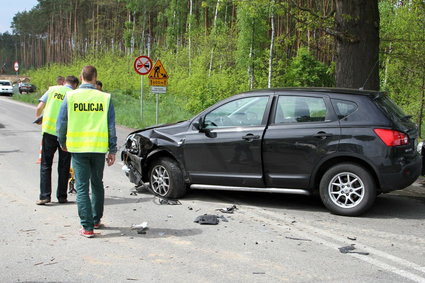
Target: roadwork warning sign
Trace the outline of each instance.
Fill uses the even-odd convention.
[[[155,63],[148,76],[150,80],[150,85],[153,86],[167,86],[168,80],[168,75],[165,69],[160,60],[157,60]]]

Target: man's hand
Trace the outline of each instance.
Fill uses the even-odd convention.
[[[62,149],[62,151],[68,152],[67,149],[67,147],[65,146],[60,148]]]
[[[116,156],[115,154],[108,153],[106,159],[107,165],[110,166],[114,164]]]

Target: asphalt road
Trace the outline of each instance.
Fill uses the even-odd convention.
[[[0,241],[0,282],[122,282],[132,281],[153,282],[389,282],[425,282],[425,180],[421,179],[407,189],[378,197],[374,207],[364,217],[352,218],[332,215],[324,208],[319,199],[302,196],[272,194],[199,191],[192,192],[177,205],[160,205],[152,194],[136,192],[121,170],[122,164],[119,160],[114,166],[105,169],[104,183],[106,190],[104,229],[98,230],[95,238],[89,239],[79,236],[79,221],[74,195],[69,196],[70,204],[60,204],[55,201],[45,206],[34,205],[39,193],[39,165],[34,163],[38,157],[41,138],[40,127],[33,124],[35,107],[12,101],[9,97],[0,97],[0,226],[2,235]],[[205,213],[224,215],[229,222],[221,222],[217,225],[200,225],[193,222],[196,217]],[[145,235],[130,229],[132,224],[139,224],[145,221],[149,224]],[[221,214],[215,209],[229,207],[234,204],[239,208],[232,214]],[[118,133],[119,145],[131,130],[119,126]],[[345,253],[347,246],[356,248]]]

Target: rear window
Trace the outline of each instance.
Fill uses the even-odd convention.
[[[377,103],[378,107],[382,109],[388,117],[394,121],[397,121],[405,119],[409,117],[405,113],[402,109],[393,102],[388,96],[389,95],[379,95],[375,100],[376,104]]]
[[[352,113],[356,111],[358,107],[357,104],[351,101],[342,100],[332,99],[332,102],[337,113],[338,117],[339,120],[348,116]]]

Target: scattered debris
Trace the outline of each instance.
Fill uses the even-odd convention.
[[[165,232],[159,232],[159,234],[158,232],[159,236],[164,236],[165,234]]]
[[[157,196],[154,202],[157,201],[157,204],[162,205],[181,205],[181,202],[179,200],[173,199],[162,198]]]
[[[267,273],[260,271],[254,271],[253,274],[258,274],[256,275],[265,274]]]
[[[192,207],[188,207],[188,210],[193,210],[193,208]]]
[[[147,227],[148,222],[147,224],[147,222],[143,222],[140,224],[135,224],[131,225],[131,229],[133,230],[142,229],[146,229]]]
[[[348,253],[355,253],[363,255],[369,255],[369,253],[367,252],[358,252],[353,250],[357,249],[353,246],[356,244],[350,244],[352,245],[341,247],[342,248],[338,248],[340,252],[345,254]]]
[[[39,262],[35,264],[33,265],[35,266],[40,265],[44,263],[45,262]]]
[[[146,232],[148,229],[147,225],[148,223],[146,222],[144,222],[140,224],[133,224],[131,227],[132,230],[137,230],[137,234],[146,234]]]
[[[196,223],[198,223],[202,225],[206,224],[211,225],[217,225],[219,222],[218,216],[216,215],[211,215],[205,214],[200,216],[199,216],[193,221]]]
[[[32,229],[22,230],[22,229],[19,231],[24,232],[31,232],[36,231],[36,229]]]
[[[347,237],[347,239],[354,241],[358,240],[357,239],[356,237]]]
[[[285,238],[293,240],[304,241],[313,241],[310,239],[297,238],[293,237],[285,236]]]
[[[130,193],[130,195],[137,196],[137,192],[134,191]]]
[[[221,213],[226,213],[233,214],[234,212],[234,211],[238,209],[236,205],[232,205],[231,207],[223,208],[215,209],[218,211],[223,212]]]
[[[167,218],[173,218],[173,215],[167,215]]]

